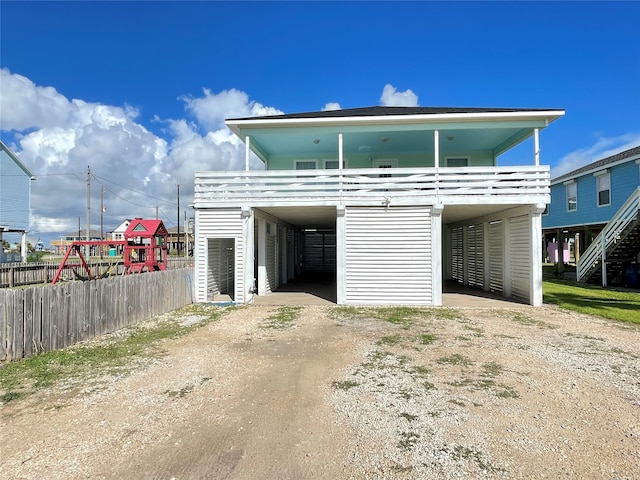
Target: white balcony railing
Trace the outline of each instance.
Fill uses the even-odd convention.
[[[455,204],[476,203],[525,203],[548,202],[550,179],[548,166],[518,166],[510,167],[419,168],[367,169],[323,170],[288,170],[219,172],[215,171],[195,172],[194,208],[205,208],[242,205],[286,205],[303,204],[328,205],[343,202],[358,202],[375,203],[382,201]]]
[[[606,262],[607,251],[611,249],[620,239],[620,235],[631,223],[639,218],[640,213],[640,187],[638,187],[629,197],[590,245],[580,257],[577,263],[576,272],[577,282],[585,282],[597,270],[599,266],[603,266],[603,255]],[[602,278],[603,286],[606,286],[606,266],[603,267],[604,272]]]

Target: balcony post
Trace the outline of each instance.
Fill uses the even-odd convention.
[[[434,129],[434,156],[435,178],[435,191],[436,199],[440,198],[439,197],[439,139],[439,131]]]
[[[343,190],[343,178],[342,171],[344,166],[343,161],[343,134],[340,132],[338,137],[339,145],[338,159],[339,165],[338,164],[339,171],[339,196],[342,200]]]
[[[539,151],[539,129],[537,128],[535,129],[534,130],[534,152],[535,166],[539,166],[540,164]]]
[[[245,139],[245,171],[249,171],[250,148],[250,136],[246,136]]]

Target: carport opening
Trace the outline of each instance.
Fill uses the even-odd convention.
[[[265,220],[264,233],[260,232],[259,222],[255,222],[256,226],[254,244],[255,248],[254,255],[255,276],[258,296],[282,293],[298,293],[310,295],[335,303],[337,299],[337,269],[335,215],[335,209],[306,207],[301,215],[300,208],[292,208],[290,212],[279,210],[278,217],[273,216],[277,212],[264,211],[273,217],[269,220]],[[321,217],[318,223],[312,222]]]
[[[207,244],[207,301],[225,300],[235,301],[235,294],[234,290],[235,282],[235,239],[231,238],[209,238]]]

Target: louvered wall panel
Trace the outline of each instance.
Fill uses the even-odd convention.
[[[503,240],[503,220],[489,223],[488,230],[488,251],[489,257],[487,260],[489,263],[489,288],[491,292],[503,293],[503,259],[504,255]]]
[[[304,232],[304,252],[303,265],[304,273],[308,274],[319,273],[335,273],[336,269],[336,236],[334,231],[319,231],[317,232]]]
[[[465,229],[466,235],[467,272],[467,281],[468,285],[482,288],[484,285],[484,232],[483,223],[470,225]]]
[[[451,229],[451,249],[450,253],[451,257],[451,275],[452,279],[460,283],[464,283],[464,260],[463,237],[463,227],[456,227]]]
[[[345,234],[346,238],[345,253],[346,302],[350,304],[432,304],[431,211],[430,207],[347,207],[345,214]]]
[[[511,291],[512,297],[529,304],[530,298],[530,287],[531,275],[529,258],[531,254],[530,250],[529,217],[525,216],[514,217],[509,219],[509,254],[511,277]]]
[[[266,292],[270,293],[278,287],[277,278],[277,260],[276,241],[277,229],[276,225],[267,223],[268,232],[266,236],[266,247],[265,251],[266,259],[266,271],[267,275],[266,282]]]
[[[197,285],[196,298],[200,301],[207,301],[207,297],[211,272],[209,267],[216,265],[220,266],[221,260],[221,243],[218,244],[217,254],[213,252],[214,247],[209,245],[209,239],[231,239],[235,241],[235,246],[233,250],[234,285],[233,289],[226,289],[238,293],[233,299],[237,302],[244,302],[243,289],[244,276],[243,261],[244,246],[242,240],[242,228],[241,209],[205,209],[196,211],[196,223],[197,233],[196,238],[198,255],[195,274],[197,278]],[[215,285],[211,290],[220,293],[220,285]]]

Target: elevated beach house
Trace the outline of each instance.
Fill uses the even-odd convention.
[[[225,293],[238,303],[250,302],[253,295],[266,295],[285,283],[302,278],[331,285],[337,304],[441,305],[444,281],[454,281],[533,305],[542,304],[541,276],[542,256],[541,215],[550,199],[549,167],[539,163],[539,132],[565,113],[556,109],[374,107],[245,118],[227,119],[226,124],[246,145],[245,171],[204,171],[195,173],[195,300],[210,301]],[[497,157],[527,139],[532,139],[530,152],[519,166],[500,166]],[[249,170],[252,152],[264,162],[265,170]]]
[[[547,256],[552,263],[576,263],[576,279],[581,282],[598,283],[602,285],[616,284],[639,288],[640,282],[640,145],[596,161],[551,180],[551,202],[542,218],[543,237],[548,248]],[[558,249],[558,243],[563,247]]]
[[[0,141],[0,246],[3,239],[3,233],[19,234],[21,238],[21,258],[23,262],[27,262],[27,233],[29,228],[30,214],[31,182],[37,178],[33,173],[4,142]],[[2,248],[0,248],[0,262],[7,261],[14,261],[13,259],[9,260]]]

